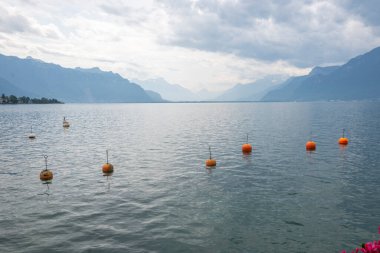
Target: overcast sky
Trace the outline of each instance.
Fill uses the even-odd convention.
[[[162,77],[171,83],[176,83],[193,90],[205,88],[212,90],[222,90],[230,87],[237,83],[251,82],[271,74],[301,75],[307,73],[314,66],[340,64],[355,56],[366,52],[380,45],[380,0],[335,0],[322,1],[248,0],[244,1],[232,0],[193,0],[187,1],[173,0],[153,1],[147,0],[125,1],[24,0],[1,0],[0,9],[0,54],[24,57],[29,56],[68,67],[99,67],[104,70],[117,72],[129,79],[145,79]]]

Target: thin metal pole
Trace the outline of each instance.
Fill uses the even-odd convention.
[[[47,170],[47,160],[48,156],[46,155],[44,155],[45,161],[45,170]]]

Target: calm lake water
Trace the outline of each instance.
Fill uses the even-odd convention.
[[[319,252],[339,252],[344,248],[350,250],[364,242],[378,238],[377,229],[380,223],[380,102],[323,102],[317,103],[223,103],[201,104],[85,104],[0,106],[0,252]],[[45,167],[43,155],[48,155],[48,166],[55,174],[49,189],[39,181],[39,173]],[[108,149],[115,171],[111,177],[104,177],[100,168],[105,161],[105,149]],[[217,159],[217,168],[209,170],[203,165],[208,156],[208,144],[212,147],[213,156]],[[252,155],[241,155],[241,146],[245,141],[248,132],[254,148]],[[312,153],[305,152],[305,144],[311,132],[318,149]],[[338,146],[337,141],[344,127],[350,142],[346,149]],[[27,136],[31,126],[38,137],[30,141]],[[63,115],[71,124],[70,129],[62,129]]]

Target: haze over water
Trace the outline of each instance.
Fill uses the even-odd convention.
[[[378,238],[377,229],[380,222],[380,157],[380,102],[321,102],[317,103],[223,103],[201,104],[85,104],[0,106],[0,245],[0,252],[340,252],[343,248],[351,249],[365,242]],[[43,155],[48,155],[48,167],[55,174],[49,189],[39,181],[39,173],[45,167]],[[101,170],[107,148],[116,172],[110,177],[104,177]],[[217,161],[217,168],[210,170],[205,168],[204,162],[208,157],[208,145],[211,145],[213,156]],[[253,148],[252,155],[241,155],[241,146],[245,141],[247,132]],[[339,147],[337,141],[343,128],[347,129],[346,134],[350,141],[346,148]],[[310,131],[318,149],[312,153],[305,152],[305,143],[310,137]],[[27,138],[31,124],[37,137],[34,141]],[[70,128],[63,130],[62,121],[64,115],[71,124]]]

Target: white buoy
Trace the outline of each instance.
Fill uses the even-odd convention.
[[[70,127],[70,125],[68,121],[67,122],[64,116],[63,123],[63,127],[66,128]]]
[[[32,129],[32,125],[31,127],[31,131],[29,135],[28,136],[29,139],[35,139],[36,137],[37,136],[33,133]]]

